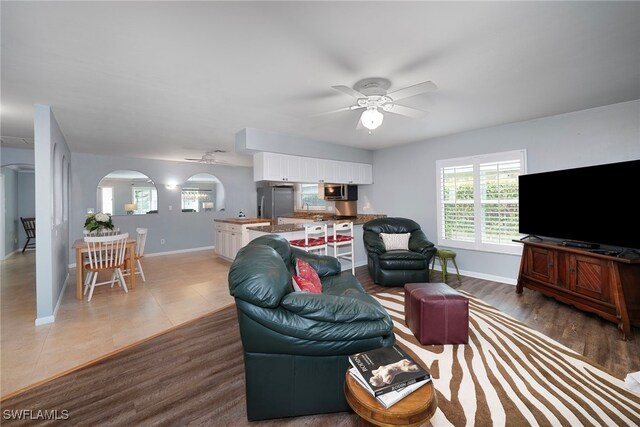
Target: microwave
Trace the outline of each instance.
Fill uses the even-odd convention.
[[[358,189],[357,185],[337,184],[324,184],[324,199],[328,201],[354,201],[358,200]]]

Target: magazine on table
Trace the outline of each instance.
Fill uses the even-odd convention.
[[[357,373],[357,369],[352,367],[349,370],[350,375],[366,390],[386,409],[390,407],[422,386],[431,381],[430,378],[419,381],[398,390],[394,390],[387,393],[375,396],[372,391]]]
[[[419,365],[403,350],[397,344],[390,347],[384,347],[356,354],[349,356],[349,361],[355,370],[355,373],[368,390],[375,396],[402,389],[415,383],[421,381],[431,378],[429,373]]]

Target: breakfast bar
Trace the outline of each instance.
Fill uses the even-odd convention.
[[[305,224],[318,224],[327,223],[328,234],[333,234],[333,224],[348,221],[353,222],[354,226],[355,254],[355,265],[358,266],[366,265],[367,261],[366,254],[363,243],[363,229],[362,225],[370,220],[387,216],[379,214],[366,214],[358,215],[352,218],[337,219],[332,215],[304,215],[300,213],[289,219],[296,221],[292,223],[286,223],[287,218],[279,218],[280,224],[274,224],[263,226],[250,226],[246,228],[249,234],[249,241],[261,236],[271,234],[276,234],[281,236],[290,241],[296,239],[304,239],[305,235]],[[343,269],[348,268],[347,264],[343,264]],[[330,249],[327,255],[333,255]]]

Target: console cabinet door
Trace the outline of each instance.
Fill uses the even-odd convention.
[[[525,274],[534,279],[540,280],[550,284],[556,284],[557,279],[555,256],[556,252],[542,248],[534,247],[527,247],[527,262]]]
[[[610,269],[607,261],[595,258],[574,255],[570,257],[569,270],[569,276],[571,279],[572,290],[580,294],[594,298],[598,300],[610,303],[612,302],[609,284],[610,280],[609,275]]]

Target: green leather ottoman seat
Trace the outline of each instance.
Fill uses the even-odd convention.
[[[351,410],[344,397],[345,373],[349,365],[348,355],[384,346],[391,346],[395,341],[391,319],[381,305],[365,292],[358,280],[349,272],[342,273],[340,263],[336,258],[311,254],[291,246],[284,238],[276,235],[258,237],[239,251],[230,269],[229,276],[230,293],[235,299],[244,354],[247,410],[248,420],[256,420]],[[321,294],[294,292],[291,278],[295,271],[295,262],[298,258],[308,262],[320,275],[323,290]]]

